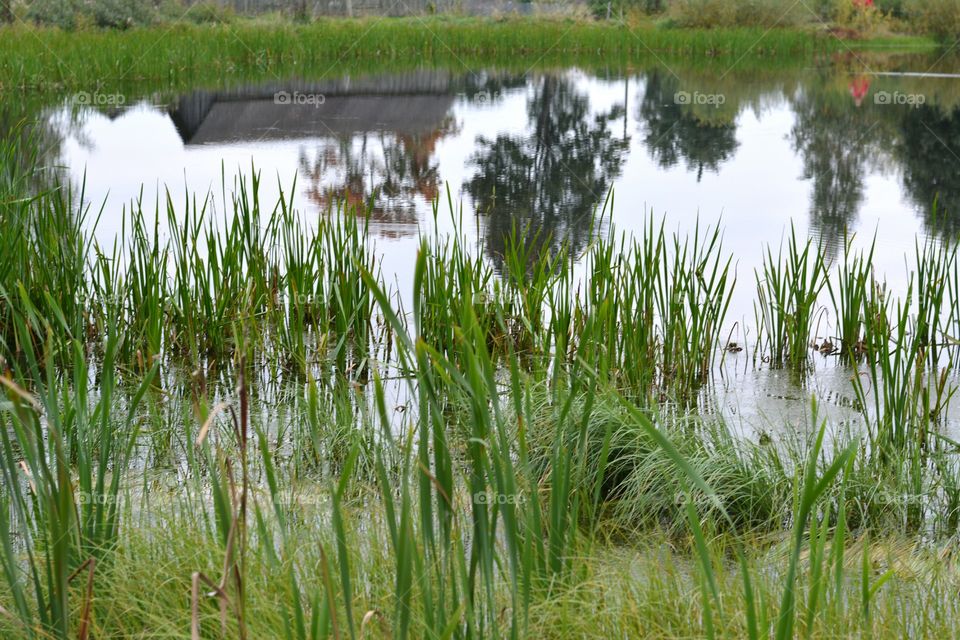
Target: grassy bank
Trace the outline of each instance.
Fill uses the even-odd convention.
[[[928,40],[913,38],[845,42],[824,33],[802,29],[731,28],[723,29],[666,29],[647,26],[634,28],[620,23],[530,19],[490,20],[476,19],[408,18],[379,20],[325,20],[303,26],[241,22],[224,25],[193,26],[184,23],[123,31],[97,30],[71,32],[22,26],[1,29],[6,54],[0,62],[0,90],[11,92],[30,89],[75,90],[106,89],[142,83],[182,86],[237,80],[286,78],[319,79],[341,74],[352,65],[414,68],[423,65],[439,65],[465,72],[505,64],[527,68],[540,65],[617,64],[692,56],[710,60],[727,60],[727,68],[759,59],[808,58],[832,51],[898,45],[908,48],[933,46]]]
[[[361,209],[336,210],[309,225],[288,199],[264,203],[255,175],[227,184],[228,214],[212,211],[200,197],[159,203],[171,233],[159,235],[150,206],[134,207],[116,244],[98,247],[78,210],[83,197],[62,187],[37,160],[35,140],[20,137],[0,146],[0,335],[3,339],[0,418],[0,632],[4,637],[53,638],[125,636],[254,638],[791,637],[942,635],[955,626],[958,577],[951,560],[960,517],[960,464],[942,423],[954,391],[960,302],[960,265],[955,244],[920,243],[909,260],[910,286],[894,293],[871,271],[870,248],[828,262],[820,246],[795,235],[768,251],[764,267],[738,283],[719,229],[675,237],[653,218],[637,239],[597,232],[581,257],[587,277],[578,278],[563,247],[520,230],[503,238],[497,270],[461,236],[423,235],[406,307],[379,274]],[[803,378],[810,370],[818,303],[840,320],[830,344],[856,398],[857,425],[826,422],[814,405],[781,442],[753,442],[735,436],[717,415],[700,415],[703,391],[738,346],[729,344],[728,299],[738,285],[757,289],[752,365]]]

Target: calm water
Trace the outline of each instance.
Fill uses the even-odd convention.
[[[837,60],[805,69],[751,73],[662,67],[600,75],[575,69],[512,75],[492,70],[459,74],[441,71],[246,86],[223,90],[197,90],[169,100],[118,100],[100,107],[76,106],[76,98],[50,105],[44,114],[58,143],[60,158],[76,184],[85,179],[88,201],[108,204],[96,234],[110,243],[120,230],[121,207],[140,197],[151,209],[159,193],[211,192],[216,207],[225,174],[228,193],[235,174],[260,170],[267,204],[296,181],[296,206],[312,217],[340,199],[373,202],[371,229],[386,279],[406,292],[418,231],[433,231],[432,201],[449,193],[463,213],[463,232],[496,263],[503,233],[517,223],[549,231],[555,246],[564,241],[581,250],[592,232],[613,228],[639,233],[651,212],[683,235],[697,224],[723,226],[725,248],[737,262],[738,285],[728,322],[739,342],[750,344],[755,293],[754,274],[767,244],[777,245],[790,226],[823,242],[836,256],[846,230],[858,233],[862,244],[877,236],[876,268],[896,291],[906,280],[905,257],[918,237],[946,237],[960,231],[960,75],[958,60],[891,55],[875,61]],[[715,402],[727,416],[755,431],[801,419],[814,392],[842,416],[851,416],[849,372],[819,357],[818,372],[801,383],[784,373],[754,369],[746,352],[727,358],[725,374],[714,390]],[[614,201],[603,217],[594,215],[612,189]],[[444,203],[438,223],[447,232],[453,226]],[[95,96],[87,102],[107,102],[109,97]]]

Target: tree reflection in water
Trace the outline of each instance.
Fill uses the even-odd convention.
[[[795,122],[791,132],[793,148],[800,155],[803,165],[803,178],[812,182],[810,225],[829,255],[834,255],[848,234],[853,230],[865,195],[863,178],[869,161],[877,159],[880,153],[875,136],[868,135],[872,129],[878,136],[876,114],[861,108],[848,96],[838,93],[832,95],[816,90],[812,85],[800,91],[793,101]]]
[[[533,94],[527,101],[528,129],[521,135],[501,134],[493,139],[479,137],[471,163],[478,171],[463,185],[476,205],[482,224],[485,250],[499,270],[503,267],[502,258],[506,242],[513,233],[521,232],[532,260],[546,251],[555,256],[565,245],[573,256],[582,251],[596,227],[595,209],[604,200],[612,183],[619,174],[629,146],[629,137],[615,135],[611,125],[625,116],[624,105],[618,105],[603,113],[591,113],[588,95],[576,89],[576,81],[566,76],[546,75],[533,81]]]
[[[667,168],[675,166],[683,159],[689,170],[696,172],[698,183],[702,178],[704,171],[718,172],[721,164],[732,158],[738,146],[735,122],[713,121],[702,118],[691,104],[678,104],[676,97],[681,87],[676,77],[655,68],[647,77],[644,93],[639,105],[638,114],[644,133],[644,143],[649,153],[661,167]]]
[[[936,106],[924,105],[918,108],[904,108],[905,114],[899,123],[900,129],[899,142],[896,146],[895,155],[903,167],[903,182],[906,191],[923,214],[928,228],[954,239],[960,232],[960,106],[945,112]]]

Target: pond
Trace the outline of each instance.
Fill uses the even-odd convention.
[[[750,361],[750,346],[755,337],[756,275],[769,246],[775,252],[791,228],[822,243],[829,261],[841,258],[846,237],[862,247],[876,241],[873,269],[895,290],[905,288],[915,242],[955,237],[960,225],[960,65],[955,57],[882,54],[866,61],[854,53],[801,68],[689,68],[674,64],[601,72],[576,68],[509,73],[496,70],[424,70],[307,81],[284,80],[221,88],[201,88],[176,96],[75,95],[49,102],[44,111],[60,161],[95,209],[107,203],[95,233],[107,245],[122,231],[121,207],[141,198],[148,210],[168,189],[175,203],[187,193],[210,193],[215,208],[237,175],[260,171],[265,206],[295,188],[295,205],[309,217],[322,215],[337,202],[370,203],[369,227],[386,282],[408,293],[420,233],[460,231],[497,266],[504,235],[517,225],[549,236],[550,251],[566,243],[577,257],[596,233],[642,234],[652,215],[684,237],[699,227],[719,225],[739,278],[723,333],[748,349],[728,356],[706,403],[751,434],[799,423],[809,410],[809,394],[818,395],[841,422],[854,416],[848,370],[829,357],[816,357],[815,374],[800,378]],[[831,336],[831,314],[823,309],[816,338]],[[448,214],[448,193],[462,220]]]

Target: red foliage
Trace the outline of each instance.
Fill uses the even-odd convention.
[[[849,86],[850,93],[854,99],[856,106],[860,106],[868,93],[871,83],[869,78],[865,76],[859,76],[852,81]]]

